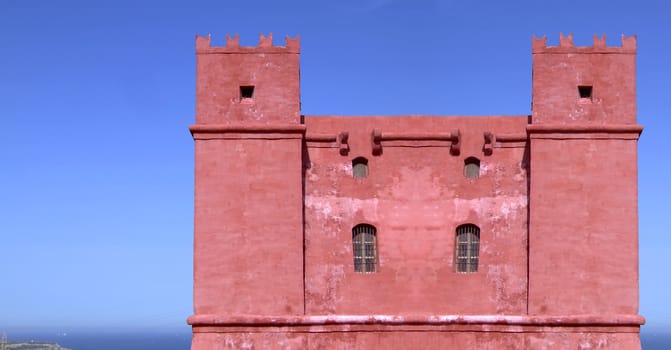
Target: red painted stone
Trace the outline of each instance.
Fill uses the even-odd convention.
[[[240,47],[236,35],[223,47],[210,47],[209,38],[197,37],[197,88],[196,123],[190,127],[195,141],[194,314],[188,321],[193,327],[192,349],[416,349],[439,348],[496,349],[640,349],[639,330],[645,319],[638,316],[637,143],[642,127],[636,124],[635,91],[635,38],[623,38],[623,47],[606,47],[604,38],[596,38],[593,47],[573,47],[571,36],[561,38],[559,47],[546,47],[545,38],[533,40],[533,115],[468,117],[404,116],[345,117],[339,116],[300,116],[299,41],[287,38],[285,46],[272,46],[272,37],[262,37],[258,47]],[[351,228],[363,222],[377,228],[377,272],[355,273]],[[481,228],[478,272],[461,274],[455,270],[456,227],[468,223]],[[465,178],[464,161],[471,156],[480,159],[480,177]],[[359,156],[368,160],[368,177],[354,178],[351,161]]]

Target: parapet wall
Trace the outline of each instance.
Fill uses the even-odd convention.
[[[559,46],[548,46],[546,35],[540,38],[532,37],[532,54],[559,53],[608,53],[631,54],[635,54],[637,39],[635,35],[629,37],[622,35],[621,46],[607,46],[606,41],[606,36],[599,37],[595,33],[594,38],[593,46],[575,46],[573,42],[573,35],[569,34],[567,37],[560,33],[560,39]]]
[[[300,37],[296,36],[293,40],[287,35],[285,38],[285,46],[275,46],[273,43],[273,36],[270,32],[269,35],[260,34],[260,37],[258,46],[240,46],[239,41],[239,36],[237,33],[232,37],[226,34],[226,46],[211,46],[211,36],[202,37],[198,35],[196,37],[196,53],[201,54],[253,53],[291,53],[300,54]]]

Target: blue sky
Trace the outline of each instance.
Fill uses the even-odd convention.
[[[286,34],[301,36],[301,84],[303,114],[357,114],[522,115],[531,113],[531,35],[547,35],[549,44],[557,44],[559,32],[574,34],[576,44],[590,46],[593,34],[607,34],[609,45],[619,45],[621,34],[638,34],[638,121],[646,127],[639,144],[641,314],[647,317],[650,331],[671,326],[670,282],[666,259],[671,238],[668,234],[669,162],[665,132],[671,125],[669,47],[671,6],[664,1],[443,1],[433,0],[247,1],[61,1],[1,0],[0,9],[0,165],[0,329],[186,329],[185,318],[191,314],[193,194],[193,142],[186,127],[194,121],[195,67],[194,36],[211,34],[214,44],[223,44],[227,33],[239,33],[243,45],[257,45],[259,33],[273,32],[278,45]]]

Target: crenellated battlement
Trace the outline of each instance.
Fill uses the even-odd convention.
[[[636,54],[636,36],[627,37],[623,34],[622,37],[621,46],[607,46],[606,41],[606,36],[604,35],[600,37],[595,34],[594,39],[593,46],[575,46],[573,42],[573,35],[569,33],[566,37],[562,32],[560,36],[559,46],[547,46],[547,37],[544,36],[540,38],[532,37],[532,54],[557,53],[608,53],[631,54]]]
[[[287,53],[296,54],[300,53],[300,38],[298,35],[292,39],[287,35],[285,38],[285,46],[277,46],[273,45],[273,36],[270,32],[267,37],[261,32],[258,46],[240,46],[239,41],[239,36],[237,33],[232,37],[226,34],[226,46],[211,46],[211,35],[204,37],[196,35],[196,54],[217,54],[240,53]]]

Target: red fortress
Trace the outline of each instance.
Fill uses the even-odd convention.
[[[196,37],[197,69],[196,123],[190,127],[195,143],[194,315],[187,319],[193,330],[193,349],[640,349],[639,330],[645,319],[638,315],[637,141],[643,128],[636,121],[635,68],[636,38],[623,37],[621,47],[606,46],[605,38],[595,37],[593,47],[575,47],[570,36],[561,36],[559,46],[546,46],[546,38],[532,40],[533,66],[532,115],[511,116],[303,116],[300,111],[299,40],[287,38],[285,46],[273,46],[272,37],[262,37],[257,47],[239,47],[238,37],[228,37],[225,47],[211,47],[209,37]]]

